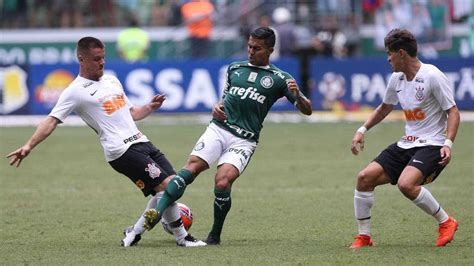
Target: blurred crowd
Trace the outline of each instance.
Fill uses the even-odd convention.
[[[276,54],[283,57],[303,53],[331,57],[341,57],[356,56],[360,53],[361,41],[360,25],[374,25],[376,46],[383,47],[383,36],[391,29],[396,27],[407,28],[415,34],[420,42],[441,42],[449,37],[447,29],[451,23],[466,23],[473,20],[474,0],[297,0],[212,0],[213,9],[212,20],[213,26],[227,26],[238,27],[242,37],[247,37],[250,31],[257,26],[270,26],[277,30],[279,40]],[[135,21],[139,27],[176,26],[185,26],[182,8],[189,0],[77,0],[73,1],[59,0],[2,0],[1,7],[0,28],[6,29],[29,28],[126,27],[130,25],[130,21]]]

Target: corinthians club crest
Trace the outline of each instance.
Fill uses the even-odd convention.
[[[424,100],[425,99],[424,88],[422,87],[415,87],[416,91],[415,98],[420,102]]]
[[[161,170],[153,163],[154,164],[148,164],[148,166],[149,167],[145,168],[145,171],[149,172],[149,176],[153,179],[157,177],[161,174]]]

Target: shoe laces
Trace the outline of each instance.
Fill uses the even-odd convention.
[[[187,241],[195,242],[198,240],[191,235],[192,234],[188,234],[184,239]]]
[[[438,230],[441,235],[447,234],[448,232],[448,228],[449,230],[451,226],[452,228],[452,224],[453,224],[451,219],[448,219],[447,221],[439,225],[439,230]]]

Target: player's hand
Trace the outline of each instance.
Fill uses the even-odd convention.
[[[158,94],[154,96],[151,101],[150,104],[153,109],[157,109],[161,107],[166,98],[166,96],[162,94]]]
[[[441,161],[439,163],[440,165],[445,166],[450,162],[451,158],[451,150],[448,146],[444,146],[440,149]]]
[[[288,89],[293,95],[296,98],[300,97],[300,91],[296,82],[294,79],[290,79],[286,81],[288,88]]]
[[[29,145],[25,145],[20,148],[12,152],[5,157],[10,158],[10,165],[15,165],[13,166],[19,167],[22,161],[31,151],[31,147]]]
[[[351,150],[354,155],[358,155],[359,151],[363,151],[365,142],[363,133],[357,132],[356,132],[352,140]]]
[[[213,109],[212,114],[214,118],[220,121],[224,121],[227,120],[227,117],[225,113],[223,104],[219,103],[213,106]]]

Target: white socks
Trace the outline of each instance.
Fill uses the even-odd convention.
[[[354,205],[355,217],[357,221],[360,236],[361,235],[366,235],[370,236],[371,222],[370,217],[371,219],[371,209],[373,205],[374,201],[374,191],[366,192],[361,192],[355,189],[354,196]]]
[[[355,217],[357,221],[359,233],[361,235],[370,235],[371,225],[371,209],[373,205],[374,201],[374,191],[368,192],[361,192],[355,189],[354,196],[354,205]],[[412,202],[428,214],[434,217],[438,222],[440,224],[446,221],[449,217],[445,210],[441,206],[428,190],[423,187],[422,186],[420,192],[417,198]]]
[[[163,212],[162,219],[163,217],[166,221],[171,222],[177,221],[177,220],[181,218],[178,206],[176,202],[174,202]],[[170,225],[170,229],[175,237],[176,241],[180,242],[186,237],[188,233],[187,232],[184,228],[183,224],[181,222],[181,225],[177,227],[171,227]]]
[[[179,209],[176,203],[172,203],[163,213],[161,217],[170,222],[177,221],[180,217]],[[188,234],[183,225],[175,228],[170,228],[170,229],[175,237],[176,241],[182,241]],[[156,207],[164,192],[160,192],[155,194],[148,202],[145,211]],[[134,226],[133,229],[136,234],[141,234],[145,232],[144,223],[145,219],[142,214]]]
[[[146,208],[144,212],[148,210],[148,209],[155,208],[158,202],[161,198],[163,194],[163,192],[158,192],[160,193],[157,193],[153,196],[151,198],[148,202]],[[142,234],[145,230],[144,225],[145,219],[142,214],[138,220],[135,224],[133,228],[134,232],[137,234]]]
[[[428,190],[423,187],[422,186],[419,194],[413,202],[416,205],[428,214],[434,217],[438,222],[440,224],[446,221],[449,217],[448,215]]]

